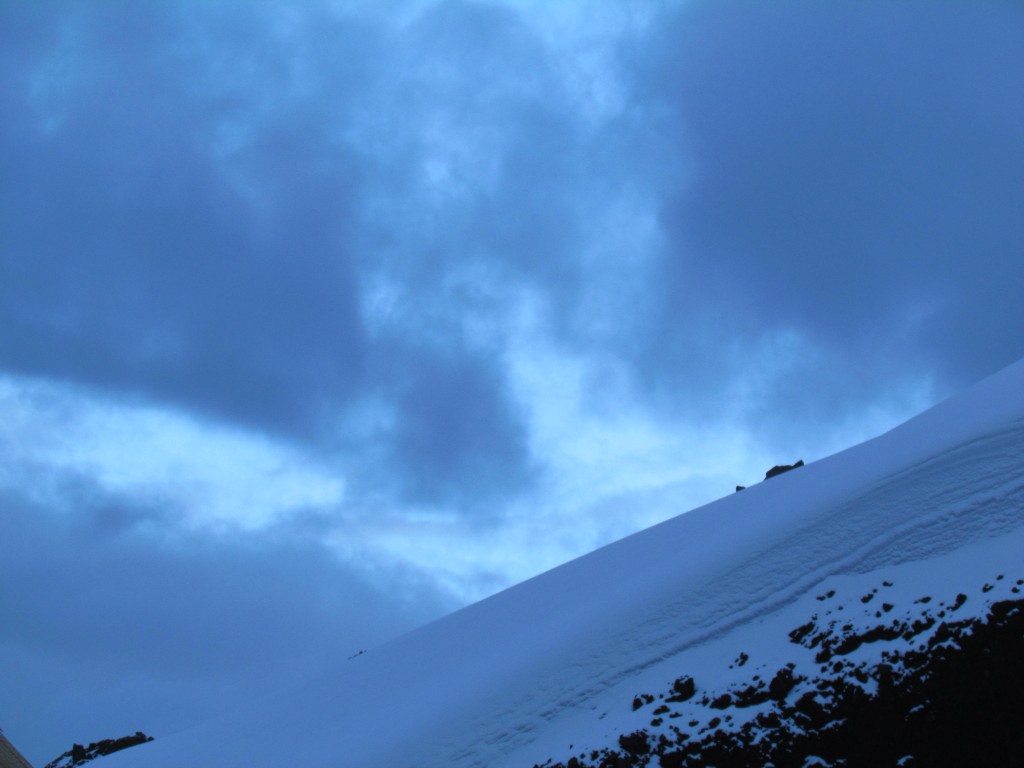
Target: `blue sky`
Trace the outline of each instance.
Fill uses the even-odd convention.
[[[1010,2],[582,2],[18,2],[0,4],[0,608],[0,726],[39,763],[71,744],[135,731],[168,732],[624,535],[757,480],[771,464],[821,457],[883,430],[1024,355],[1024,10]]]

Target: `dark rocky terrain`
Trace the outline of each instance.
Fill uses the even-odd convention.
[[[921,597],[915,618],[885,621],[892,607],[873,591],[859,598],[864,605],[878,599],[875,625],[858,629],[850,623],[825,622],[817,616],[791,631],[789,641],[814,655],[814,675],[800,675],[790,663],[771,675],[754,675],[747,684],[697,696],[699,688],[693,677],[681,676],[664,691],[638,694],[632,701],[633,710],[650,709],[650,726],[619,737],[618,748],[583,751],[563,762],[546,761],[533,768],[630,768],[637,766],[672,768],[875,768],[894,765],[903,768],[1021,768],[1024,764],[1024,599],[1020,598],[1022,579],[1012,585],[1013,598],[992,603],[982,617],[958,619],[956,614],[968,599],[962,592],[946,604]],[[864,645],[886,646],[875,664],[857,663],[848,658]],[[703,723],[677,711],[685,701],[715,711],[715,716]],[[741,666],[746,660],[743,654],[735,663]],[[740,715],[755,709],[754,717]]]
[[[108,755],[136,745],[151,741],[154,739],[141,732],[134,733],[136,734],[115,739],[105,739],[85,746],[78,744],[73,744],[72,748],[47,764],[44,768],[68,768],[81,765],[102,756]]]

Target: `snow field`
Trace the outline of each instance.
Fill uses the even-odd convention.
[[[526,768],[549,759],[564,760],[578,750],[605,747],[638,728],[704,728],[716,716],[731,727],[756,714],[757,707],[711,711],[699,701],[759,674],[764,678],[789,663],[808,677],[817,651],[792,642],[788,634],[816,614],[817,622],[866,627],[886,602],[885,620],[908,619],[926,609],[914,601],[926,596],[947,607],[966,586],[981,582],[957,613],[963,618],[1013,590],[1024,569],[1024,360],[885,435],[677,517],[548,572],[299,683],[232,717],[105,758],[109,768],[255,768],[279,766],[374,768]],[[632,709],[636,694],[665,692],[680,675],[691,675],[700,687],[692,703],[663,712],[660,725],[650,726],[654,704]],[[866,662],[894,644],[870,643],[850,652],[848,661]]]

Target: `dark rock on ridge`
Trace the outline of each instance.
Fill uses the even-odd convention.
[[[765,476],[765,480],[770,479],[778,475],[796,468],[805,466],[803,460],[798,460],[795,464],[789,465],[777,465],[768,470]]]
[[[72,748],[47,764],[44,768],[68,768],[81,765],[94,759],[103,756],[140,744],[151,741],[154,739],[141,732],[137,732],[133,735],[127,736],[116,739],[105,739],[98,742],[91,743],[86,747],[77,743],[73,744]]]

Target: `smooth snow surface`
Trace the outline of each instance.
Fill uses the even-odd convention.
[[[104,758],[104,768],[252,768],[290,766],[309,768],[523,768],[616,744],[617,737],[648,723],[651,712],[631,707],[636,692],[664,688],[681,675],[693,676],[702,690],[722,689],[741,673],[734,663],[741,651],[750,655],[742,674],[798,661],[799,649],[786,635],[816,609],[828,620],[819,598],[826,592],[860,597],[888,581],[895,613],[927,593],[950,603],[964,584],[977,586],[1006,572],[1024,576],[1024,365],[1023,361],[880,437],[675,518],[578,559],[323,672],[317,679],[275,694],[237,715]],[[971,598],[962,610],[984,611],[983,601]],[[1012,580],[1002,579],[990,599],[1011,588]]]

